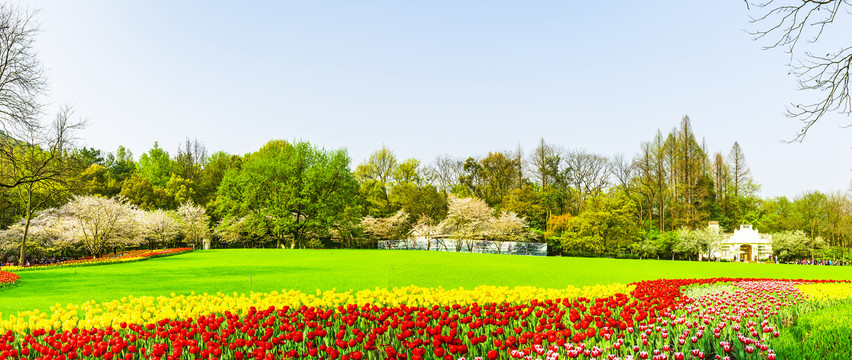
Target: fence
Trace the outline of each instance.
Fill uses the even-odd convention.
[[[378,249],[391,250],[422,250],[456,252],[483,253],[499,254],[522,255],[547,256],[547,243],[512,242],[480,240],[452,239],[433,239],[431,240],[421,239],[415,240],[382,240],[378,241]]]

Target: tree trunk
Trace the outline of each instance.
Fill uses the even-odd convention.
[[[25,262],[26,246],[26,242],[32,214],[31,211],[30,202],[27,202],[27,206],[25,214],[26,218],[25,227],[21,242],[19,264],[19,266],[23,266]]]

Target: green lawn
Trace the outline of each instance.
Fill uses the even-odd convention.
[[[601,259],[595,258],[539,257],[411,251],[347,250],[222,250],[202,251],[132,263],[21,272],[19,285],[0,291],[0,312],[7,314],[22,310],[40,309],[47,310],[54,304],[80,303],[89,300],[106,301],[131,296],[199,293],[266,292],[285,289],[296,289],[309,292],[319,289],[356,290],[380,287],[399,287],[409,285],[451,288],[461,287],[470,288],[483,284],[513,286],[528,285],[550,288],[603,284],[661,278],[750,277],[827,279],[852,279],[852,267],[841,267],[727,263],[706,263],[675,261]]]

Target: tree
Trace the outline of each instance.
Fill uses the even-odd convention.
[[[43,76],[43,70],[33,45],[38,29],[34,19],[35,12],[25,12],[8,3],[2,3],[0,7],[0,125],[4,130],[3,136],[14,136],[20,129],[27,133],[41,127],[36,118],[41,111],[39,97],[43,95],[47,88],[46,81]],[[26,178],[4,178],[0,182],[0,187],[11,188],[16,186],[22,182],[27,182]]]
[[[160,148],[156,141],[153,147],[146,153],[142,154],[138,162],[138,169],[136,172],[139,176],[148,180],[153,186],[161,188],[165,186],[172,174],[173,167],[175,165],[170,156],[164,149]]]
[[[799,196],[794,202],[794,206],[798,220],[798,224],[797,228],[805,231],[811,239],[822,235],[825,230],[828,226],[827,222],[828,220],[825,209],[827,201],[827,196],[821,192],[813,191]]]
[[[571,169],[569,179],[577,193],[576,204],[574,210],[575,214],[580,212],[584,203],[588,197],[592,197],[600,195],[609,184],[610,169],[609,171],[610,162],[605,156],[589,153],[583,150],[575,150],[568,153],[566,157],[567,166]]]
[[[452,158],[449,155],[437,156],[432,165],[428,170],[429,176],[435,184],[437,188],[445,194],[451,191],[457,183],[462,172],[463,162]]]
[[[161,188],[155,188],[147,178],[141,177],[136,174],[132,174],[121,183],[121,190],[119,195],[126,199],[131,203],[142,209],[151,210],[170,207],[172,201],[166,195],[165,191]],[[91,194],[103,194],[99,192],[94,192]]]
[[[56,227],[62,229],[62,234],[68,238],[72,243],[78,244],[94,256],[100,256],[112,247],[120,245],[129,245],[135,243],[138,238],[137,209],[122,197],[109,198],[87,195],[73,197],[72,200],[59,208]]]
[[[800,230],[795,230],[772,234],[772,246],[774,255],[781,261],[786,261],[804,258],[813,256],[813,252],[824,247],[826,242],[820,237],[808,237],[805,232]]]
[[[25,142],[19,142],[8,148],[8,155],[14,156],[14,164],[10,166],[4,166],[3,171],[11,173],[14,178],[28,179],[10,190],[17,196],[23,206],[24,227],[20,241],[20,248],[19,265],[25,262],[27,238],[31,220],[36,212],[62,201],[69,195],[73,185],[71,181],[74,174],[78,172],[77,163],[69,157],[73,138],[73,132],[81,127],[84,123],[73,123],[69,120],[72,111],[69,107],[65,107],[60,110],[52,127],[52,132],[45,139],[32,128]]]
[[[731,208],[730,215],[733,221],[733,225],[736,226],[743,220],[744,209],[743,208],[743,198],[753,195],[749,190],[749,185],[751,181],[750,170],[745,161],[745,157],[738,142],[734,142],[731,150],[728,156],[728,168],[730,172],[730,183],[728,188],[731,193],[731,197],[727,200]]]
[[[94,164],[97,164],[103,166],[105,162],[105,160],[101,153],[101,150],[93,148],[87,148],[83,147],[81,148],[77,148],[73,150],[72,157],[78,161],[82,169],[84,169]]]
[[[361,185],[359,194],[367,200],[364,202],[365,208],[363,212],[375,217],[386,217],[398,210],[390,205],[389,196],[389,189],[395,176],[398,172],[398,163],[395,154],[383,144],[382,148],[371,154],[369,158],[357,166],[355,170],[354,175]],[[416,176],[410,172],[416,172],[416,167],[420,165],[410,162],[406,166],[406,175],[398,174],[404,176]]]
[[[836,246],[845,247],[849,245],[850,230],[852,230],[852,201],[848,195],[839,191],[828,194],[823,208],[826,214],[827,225],[825,233],[826,240],[829,245]]]
[[[488,225],[489,231],[489,237],[499,242],[502,241],[521,241],[525,239],[525,237],[527,226],[525,219],[510,211],[501,211],[499,216],[491,218]],[[498,253],[501,252],[499,246],[497,249]]]
[[[195,184],[190,180],[184,178],[177,174],[172,174],[164,189],[166,197],[175,204],[181,204],[197,200],[197,194],[195,190]]]
[[[677,237],[677,241],[674,246],[674,250],[680,252],[696,256],[696,260],[700,260],[705,256],[709,257],[712,252],[718,248],[721,240],[721,235],[718,231],[711,229],[705,228],[694,230],[682,228],[676,231]]]
[[[551,211],[548,205],[548,193],[543,191],[536,191],[536,187],[532,184],[528,184],[520,189],[513,189],[503,199],[501,209],[515,213],[527,220],[531,227],[541,230],[547,230],[547,221],[550,216]]]
[[[698,143],[692,129],[690,120],[688,116],[684,116],[679,127],[676,132],[674,147],[675,147],[676,159],[672,165],[676,176],[675,182],[676,186],[675,191],[676,196],[675,200],[679,211],[675,212],[674,218],[678,225],[694,228],[705,219],[706,214],[703,213],[703,202],[706,197],[706,188],[701,186],[706,172],[707,157],[702,148]]]
[[[214,230],[220,241],[227,244],[233,244],[242,243],[245,248],[249,241],[246,241],[252,239],[251,232],[247,223],[247,217],[238,218],[231,216],[223,219],[217,224]]]
[[[183,146],[179,148],[174,160],[174,172],[183,178],[194,182],[198,181],[207,162],[207,150],[204,144],[199,142],[197,138],[191,141],[188,137]]]
[[[755,39],[769,39],[769,44],[763,49],[781,48],[790,55],[790,62],[798,83],[798,88],[812,94],[817,100],[791,104],[787,109],[787,116],[802,121],[803,125],[792,141],[802,141],[810,127],[827,114],[833,112],[847,115],[852,114],[852,102],[850,98],[850,69],[852,69],[852,47],[847,44],[841,45],[837,48],[824,48],[825,43],[820,40],[823,36],[834,31],[832,27],[838,15],[842,17],[850,14],[852,3],[848,0],[822,0],[770,1],[757,3],[745,0],[749,8],[758,13],[752,16],[752,23],[757,24],[760,28],[751,32]],[[839,33],[843,35],[846,28],[840,27]]]
[[[567,229],[561,235],[563,248],[570,253],[601,255],[605,253],[616,255],[620,252],[627,250],[627,246],[632,243],[636,235],[637,227],[633,216],[635,209],[635,205],[621,193],[607,193],[587,199],[583,212],[572,218],[567,225]]]
[[[183,235],[186,242],[195,246],[201,246],[205,240],[209,239],[210,230],[209,225],[210,220],[205,210],[202,206],[196,205],[191,201],[187,201],[180,206],[177,210],[177,214],[180,221],[180,230]]]
[[[476,198],[463,198],[454,196],[450,196],[448,203],[448,210],[447,217],[439,225],[442,234],[450,234],[458,240],[456,244],[456,251],[460,251],[462,247],[462,240],[466,240],[481,239],[485,237],[488,231],[489,222],[492,217],[492,209],[482,199]]]
[[[716,153],[713,158],[712,169],[712,177],[714,185],[714,190],[716,198],[716,202],[723,206],[727,200],[726,196],[728,192],[728,186],[730,179],[730,172],[728,166],[724,160],[724,156],[720,153]]]
[[[383,145],[380,149],[372,153],[369,158],[357,166],[355,173],[356,178],[362,182],[372,179],[378,180],[384,184],[388,184],[392,179],[397,166],[397,160],[395,155],[390,149]]]
[[[358,184],[349,168],[349,157],[344,150],[327,150],[319,149],[306,142],[289,143],[281,140],[273,140],[256,152],[246,156],[240,169],[229,169],[219,187],[217,202],[223,217],[232,216],[236,218],[247,217],[252,232],[258,236],[272,236],[279,242],[289,239],[291,248],[304,247],[309,237],[317,238],[329,236],[329,229],[353,202]]]
[[[166,245],[180,233],[180,226],[175,220],[176,214],[163,210],[155,210],[153,211],[140,211],[138,222],[140,226],[141,238],[144,239],[149,249],[152,250],[158,245]]]
[[[361,221],[361,225],[367,235],[375,239],[382,240],[396,240],[408,238],[408,236],[411,226],[408,221],[409,219],[409,214],[401,210],[392,216],[385,218],[376,218],[369,216],[364,217]]]
[[[115,184],[119,184],[131,175],[137,171],[137,163],[134,161],[132,152],[123,146],[119,146],[115,152],[108,154],[106,160],[105,159],[106,166],[109,170],[109,180],[110,184],[107,186],[114,188],[118,191],[120,191],[120,185],[112,185]]]
[[[560,165],[562,161],[561,151],[553,146],[547,144],[541,137],[539,144],[533,152],[528,163],[530,166],[533,177],[543,189],[547,190],[556,183],[559,176],[560,169]]]
[[[517,188],[517,184],[522,180],[520,177],[522,166],[520,158],[515,156],[501,152],[489,152],[489,154],[479,162],[479,174],[478,178],[482,181],[482,188],[478,192],[482,194],[482,198],[491,206],[496,206],[501,204],[504,197],[513,189]]]
[[[397,183],[409,183],[417,185],[421,183],[423,179],[422,171],[420,167],[420,161],[414,158],[410,158],[398,164],[394,170],[393,177]]]
[[[400,182],[392,187],[389,195],[389,199],[394,208],[399,208],[412,216],[414,220],[425,217],[435,222],[439,221],[445,217],[447,213],[447,196],[443,193],[437,190],[435,186],[428,184],[422,186],[418,186],[412,183]]]
[[[750,180],[750,170],[746,163],[744,154],[738,142],[734,142],[731,151],[728,156],[728,168],[730,169],[731,183],[733,195],[735,200],[739,198],[745,188],[746,183]]]
[[[236,155],[231,155],[222,151],[218,151],[208,157],[203,170],[201,177],[197,183],[198,196],[201,204],[208,205],[209,210],[208,202],[212,201],[215,197],[217,189],[228,170],[239,167],[241,162],[240,156]]]
[[[96,195],[107,195],[113,191],[107,187],[110,185],[109,179],[109,169],[99,164],[93,164],[83,170],[78,174],[76,182],[78,182],[82,193]]]

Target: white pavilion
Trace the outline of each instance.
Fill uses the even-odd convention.
[[[722,239],[717,249],[710,256],[719,259],[726,259],[732,261],[755,261],[764,260],[770,258],[772,254],[771,234],[761,234],[749,224],[742,224],[739,229],[736,229],[733,234],[722,234]],[[709,221],[709,228],[719,231],[719,225],[717,221]]]

